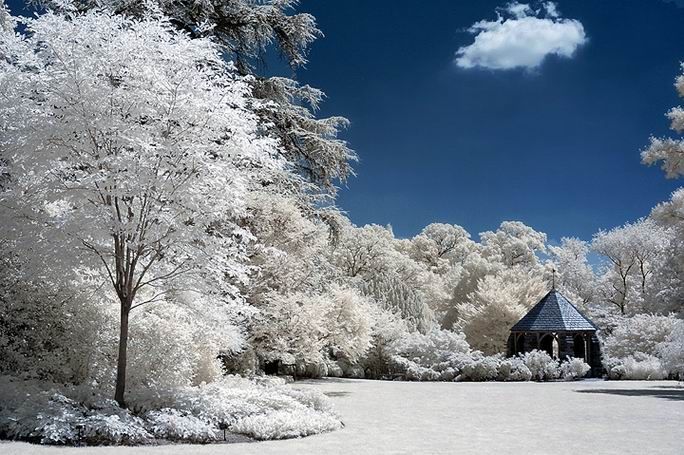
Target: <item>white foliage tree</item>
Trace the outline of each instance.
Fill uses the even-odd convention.
[[[576,238],[564,238],[561,239],[561,246],[549,246],[549,250],[554,265],[559,273],[556,284],[563,292],[568,294],[571,300],[580,302],[585,305],[593,301],[595,292],[596,282],[596,277],[588,261],[587,256],[591,248],[588,243]]]
[[[665,228],[657,224],[652,219],[641,219],[635,223],[622,226],[608,231],[601,231],[595,235],[592,244],[592,248],[607,259],[610,265],[603,277],[603,287],[601,291],[605,299],[619,309],[621,314],[625,314],[630,307],[632,312],[645,305],[649,305],[649,291],[650,279],[657,264],[661,262],[670,243],[671,233]]]
[[[489,276],[496,276],[513,269],[525,274],[532,271],[531,276],[542,273],[542,268],[539,262],[538,254],[546,251],[546,235],[531,228],[520,222],[507,221],[502,223],[496,231],[488,231],[480,234],[481,242],[473,245],[469,250],[461,264],[457,275],[458,280],[451,289],[452,296],[450,306],[442,322],[442,326],[448,328],[458,324],[463,324],[465,316],[460,314],[461,309],[466,309],[471,298],[478,290],[482,290],[481,282]]]
[[[410,254],[414,259],[425,263],[437,272],[444,272],[450,265],[455,264],[462,263],[472,249],[474,242],[470,241],[470,236],[467,231],[460,226],[440,223],[434,223],[425,227],[418,236],[414,237],[411,241]]]
[[[429,329],[433,323],[433,311],[430,305],[447,298],[440,277],[429,270],[426,264],[415,261],[406,253],[403,243],[395,239],[391,229],[376,225],[369,225],[358,228],[350,225],[341,230],[340,236],[331,253],[331,260],[341,273],[342,277],[365,293],[374,298],[386,310],[399,312],[413,327],[424,331]]]
[[[483,247],[483,255],[491,260],[496,260],[507,266],[511,266],[520,265],[529,267],[537,264],[538,260],[537,253],[546,252],[546,234],[537,231],[521,222],[515,221],[505,221],[500,226],[498,230],[493,232],[489,231],[480,234],[481,240]]]
[[[638,314],[633,316],[620,319],[617,325],[606,338],[604,344],[604,354],[609,357],[624,358],[639,353],[649,355],[658,355],[658,345],[663,342],[669,337],[678,321],[673,315],[666,316],[651,314]]]
[[[254,330],[253,338],[259,350],[259,356],[267,361],[279,361],[287,365],[307,366],[323,363],[331,352],[336,358],[344,358],[352,362],[357,362],[371,346],[373,321],[371,315],[370,302],[355,291],[334,286],[329,293],[321,294],[292,293],[286,296],[275,294],[271,295],[272,302],[263,308],[257,319],[263,320]]]
[[[238,292],[232,283],[246,279],[245,269],[238,260],[243,254],[243,241],[250,236],[233,221],[244,213],[244,193],[260,175],[256,169],[279,169],[272,141],[260,137],[256,117],[247,109],[249,88],[233,74],[217,46],[207,39],[190,39],[163,20],[140,21],[94,12],[67,18],[51,13],[26,21],[26,38],[6,29],[1,36],[0,115],[2,122],[2,157],[11,180],[1,198],[4,228],[17,250],[36,260],[34,266],[51,279],[62,279],[79,268],[99,271],[120,303],[120,327],[116,400],[124,405],[129,314],[134,307],[158,300],[175,287],[194,289],[218,299],[231,300]]]
[[[650,218],[660,225],[669,230],[671,235],[669,245],[664,257],[659,263],[654,272],[652,288],[656,291],[655,298],[657,305],[652,311],[658,311],[664,314],[670,312],[684,314],[684,189],[679,189],[672,194],[669,200],[657,205],[652,211]]]
[[[279,192],[287,192],[297,199],[312,215],[325,217],[325,211],[319,212],[314,204],[336,193],[335,181],[348,179],[353,173],[350,163],[357,156],[337,134],[348,125],[347,119],[339,116],[319,118],[315,115],[325,95],[321,90],[285,77],[263,77],[258,71],[266,66],[269,49],[276,49],[293,71],[307,63],[309,47],[322,33],[318,28],[314,17],[308,13],[296,12],[299,0],[214,0],[183,2],[167,0],[128,1],[124,0],[37,0],[33,3],[43,3],[67,13],[92,9],[103,10],[128,17],[142,18],[164,16],[169,18],[171,25],[195,38],[211,38],[234,63],[239,74],[251,77],[244,80],[251,88],[255,98],[253,106],[269,135],[280,140],[279,153],[297,172],[265,180],[264,184],[273,187]]]
[[[649,146],[641,153],[643,163],[649,165],[660,163],[663,170],[668,178],[674,178],[684,176],[684,140],[680,138],[661,138],[651,137]],[[672,108],[666,115],[671,120],[671,129],[676,132],[681,134],[684,130],[684,109],[680,106]],[[684,73],[676,78],[674,85],[680,97],[684,97]],[[684,72],[684,64],[682,64],[682,69]]]
[[[536,272],[531,273],[519,267],[515,267],[504,271],[496,275],[488,275],[479,281],[477,289],[469,295],[466,301],[458,306],[459,320],[455,326],[465,333],[467,341],[473,348],[478,349],[488,355],[498,354],[506,351],[506,344],[511,328],[548,289],[543,275]]]

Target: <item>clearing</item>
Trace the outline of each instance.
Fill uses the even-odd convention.
[[[66,448],[0,441],[0,453],[5,455],[44,454],[51,455],[120,454],[124,455],[231,454],[439,454],[470,453],[485,454],[506,453],[561,454],[591,453],[612,454],[684,454],[684,386],[675,382],[606,381],[588,380],[577,382],[531,383],[425,383],[330,379],[297,382],[294,387],[317,388],[332,398],[346,426],[343,430],[301,439],[236,444]]]

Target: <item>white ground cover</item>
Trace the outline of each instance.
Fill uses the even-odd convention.
[[[67,387],[32,380],[26,381],[7,376],[0,376],[0,435],[9,439],[39,442],[43,444],[90,445],[127,445],[184,442],[206,443],[224,440],[224,428],[231,436],[231,440],[249,440],[282,439],[306,436],[341,428],[342,424],[332,408],[331,400],[315,389],[300,390],[286,385],[283,379],[268,377],[251,380],[235,376],[227,376],[217,381],[195,387],[153,388],[130,391],[126,399],[131,412],[122,409],[110,398],[102,392],[85,386]]]
[[[225,454],[413,454],[485,454],[510,453],[555,454],[599,453],[605,454],[681,454],[684,450],[684,385],[670,381],[648,382],[587,380],[576,382],[524,383],[428,383],[328,379],[296,383],[295,388],[319,390],[331,397],[345,424],[342,430],[304,438],[253,443],[124,447],[48,447],[19,443],[0,442],[0,453],[5,455],[44,454],[51,455],[120,454],[124,455]]]

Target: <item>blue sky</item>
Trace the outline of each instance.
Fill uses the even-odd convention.
[[[553,241],[570,235],[588,239],[600,228],[609,228],[648,214],[652,206],[665,199],[681,182],[666,180],[659,169],[641,166],[639,152],[648,142],[649,135],[670,134],[664,113],[679,102],[672,84],[684,56],[684,0],[559,0],[554,11],[530,1],[530,8],[505,11],[506,1],[406,0],[363,0],[327,1],[302,0],[300,10],[313,13],[326,36],[313,45],[308,66],[297,73],[299,79],[328,92],[321,115],[345,115],[352,123],[343,136],[360,155],[356,174],[340,192],[339,204],[356,224],[391,224],[397,236],[410,237],[432,221],[460,224],[474,234],[497,227],[503,220],[520,220],[548,234]],[[522,18],[527,21],[526,36],[535,45],[510,48],[510,38],[500,48],[469,47],[479,36],[466,30],[476,22],[487,21],[498,32]],[[550,34],[536,36],[535,26],[550,25]],[[468,59],[456,64],[456,52],[461,48]],[[522,68],[500,69],[517,61],[526,63]],[[275,62],[268,71],[277,72],[283,67]],[[538,43],[550,40],[546,48]],[[14,7],[22,2],[9,0]]]
[[[473,43],[475,36],[465,31],[477,21],[496,21],[496,9],[507,2],[435,0],[417,2],[410,0],[352,0],[335,2],[304,0],[300,9],[314,14],[326,36],[314,44],[307,69],[298,71],[299,79],[325,90],[329,96],[321,111],[323,115],[342,114],[353,122],[344,136],[358,152],[357,174],[340,193],[339,204],[356,224],[391,224],[398,236],[412,236],[431,221],[461,224],[473,234],[495,228],[502,220],[520,220],[548,234],[552,240],[571,235],[587,239],[600,228],[609,228],[648,214],[652,206],[668,197],[681,182],[666,180],[659,169],[642,166],[639,154],[651,135],[669,134],[665,111],[680,102],[672,85],[684,55],[684,9],[662,0],[562,0],[556,3],[561,18],[577,20],[585,31],[586,43],[578,45],[571,57],[548,56],[539,67],[505,70],[459,67],[455,62],[456,50]]]

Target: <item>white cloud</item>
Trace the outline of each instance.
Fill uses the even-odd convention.
[[[459,67],[468,69],[478,67],[495,70],[505,70],[517,68],[533,69],[539,66],[548,55],[555,55],[568,58],[573,56],[577,48],[588,41],[583,26],[578,20],[562,18],[555,2],[545,2],[535,9],[528,4],[513,2],[497,10],[497,19],[492,21],[482,20],[472,25],[468,30],[475,38],[472,44],[460,48],[456,53],[455,62]]]

